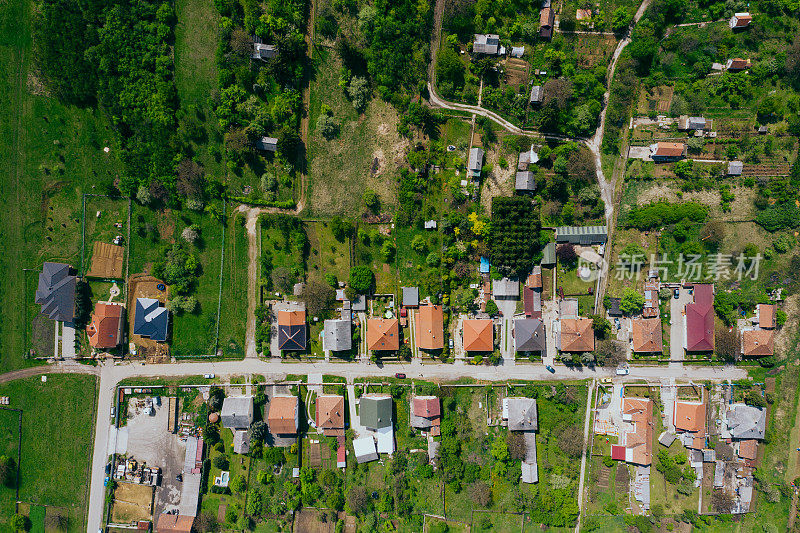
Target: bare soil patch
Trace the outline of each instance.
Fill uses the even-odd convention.
[[[306,533],[330,533],[334,532],[335,522],[331,520],[324,523],[320,520],[320,512],[316,510],[306,509],[301,509],[295,516],[295,520],[293,526],[293,531],[300,531]]]

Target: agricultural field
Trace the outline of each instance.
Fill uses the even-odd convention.
[[[39,376],[12,381],[0,385],[0,395],[11,397],[10,407],[22,409],[22,437],[19,500],[30,506],[30,519],[44,530],[46,515],[68,515],[66,532],[86,531],[85,521],[95,414],[96,380],[93,376],[55,374],[48,376],[44,383]],[[0,412],[0,425],[3,437],[0,441],[0,453],[12,457],[17,465],[17,440],[19,436],[17,413],[4,410]],[[0,520],[5,525],[14,513],[15,487],[3,485],[0,489]],[[65,479],[71,479],[74,483],[61,483]],[[66,434],[71,436],[67,439],[61,438]]]

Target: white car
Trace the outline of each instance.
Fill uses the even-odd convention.
[[[204,374],[204,378],[207,379],[213,379],[215,378],[215,374],[211,373],[206,373],[208,374]]]

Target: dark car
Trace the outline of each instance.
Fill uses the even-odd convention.
[[[680,293],[678,288],[675,288],[673,292],[673,298],[678,300]]]
[[[555,373],[555,368],[550,365],[546,365],[546,367],[545,367],[549,372],[554,373]]]
[[[396,379],[406,379],[406,374],[404,373],[396,373],[395,376]]]

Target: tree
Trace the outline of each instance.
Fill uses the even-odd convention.
[[[597,337],[601,339],[605,339],[611,331],[611,325],[609,321],[604,316],[600,315],[591,315],[592,323],[592,327]]]
[[[247,486],[247,480],[243,474],[239,474],[231,479],[230,486],[232,490],[238,493],[242,493],[246,490]]]
[[[620,303],[620,308],[623,313],[627,315],[634,315],[642,312],[645,302],[643,295],[631,287],[625,287]]]
[[[499,312],[498,306],[494,300],[489,300],[486,304],[485,309],[486,313],[490,315],[491,316],[496,316]]]
[[[316,276],[312,276],[306,283],[302,296],[303,301],[305,301],[308,311],[312,316],[320,314],[324,310],[330,307],[335,297],[335,290],[326,282]]]
[[[347,495],[346,505],[350,512],[356,515],[361,515],[366,511],[369,503],[366,489],[363,485],[359,485],[352,488]]]
[[[196,243],[200,236],[199,226],[193,224],[183,229],[181,236],[187,243],[192,244]]]
[[[713,250],[717,249],[722,243],[726,234],[724,223],[717,221],[712,221],[705,224],[701,230],[700,235],[700,240],[708,247]]]
[[[398,352],[398,356],[401,360],[410,361],[412,357],[412,353],[411,349],[408,344],[403,343],[400,347]]]
[[[284,452],[282,448],[274,447],[264,448],[263,457],[266,463],[271,466],[281,464],[285,462],[285,456]]]
[[[735,360],[736,358],[739,343],[738,342],[736,330],[728,327],[723,324],[719,324],[716,328],[715,333],[715,353],[724,360],[730,362]]]
[[[231,32],[230,43],[231,48],[236,54],[242,58],[249,59],[253,52],[253,43],[251,37],[241,28],[237,27]]]
[[[294,285],[297,280],[297,276],[287,267],[278,267],[273,269],[270,275],[273,289],[285,294],[292,294]]]
[[[193,525],[193,531],[197,533],[215,533],[219,530],[219,525],[216,518],[212,513],[204,512],[197,517]]]
[[[351,236],[353,229],[353,224],[348,220],[343,219],[338,216],[334,216],[330,225],[332,232],[337,241],[342,242]]]
[[[25,532],[29,531],[31,527],[31,523],[30,519],[26,516],[17,513],[11,518],[10,522],[10,526],[13,531],[18,532]]]
[[[357,294],[367,294],[370,292],[374,282],[374,275],[370,268],[364,265],[357,265],[351,269],[349,277],[349,285]]]
[[[561,432],[558,438],[558,444],[562,451],[571,457],[576,458],[581,456],[583,449],[583,435],[579,427],[575,425],[571,425],[565,427]]]
[[[16,483],[16,471],[14,459],[3,454],[0,458],[0,484],[7,487],[13,488]]]
[[[556,249],[556,254],[559,260],[566,265],[570,265],[575,263],[578,257],[574,245],[570,243],[558,245]]]
[[[485,481],[479,480],[470,485],[468,491],[471,499],[478,505],[485,508],[491,504],[492,496],[491,488]]]
[[[612,21],[612,28],[615,33],[624,33],[628,28],[633,18],[633,16],[627,8],[621,6],[614,11]]]
[[[384,263],[391,263],[395,256],[396,248],[393,242],[389,240],[383,242],[380,252],[381,256]]]
[[[347,94],[356,110],[361,112],[365,109],[371,94],[371,90],[368,82],[364,77],[358,76],[353,76],[347,88]]]
[[[228,458],[225,454],[221,454],[214,457],[213,463],[215,467],[219,468],[221,470],[228,470],[230,464]]]
[[[412,249],[419,254],[424,254],[427,250],[427,243],[424,237],[418,234],[412,239],[411,246]]]
[[[368,210],[374,213],[378,213],[381,207],[380,200],[377,194],[372,189],[366,189],[363,195],[363,199],[364,203]],[[367,235],[364,230],[359,230],[359,237],[362,231]],[[363,241],[365,239],[360,239]]]
[[[257,421],[253,422],[249,429],[251,439],[254,440],[264,441],[269,433],[267,424],[262,420]]]
[[[339,130],[339,126],[333,117],[327,114],[319,115],[317,122],[317,130],[326,140],[330,140],[336,136]]]

